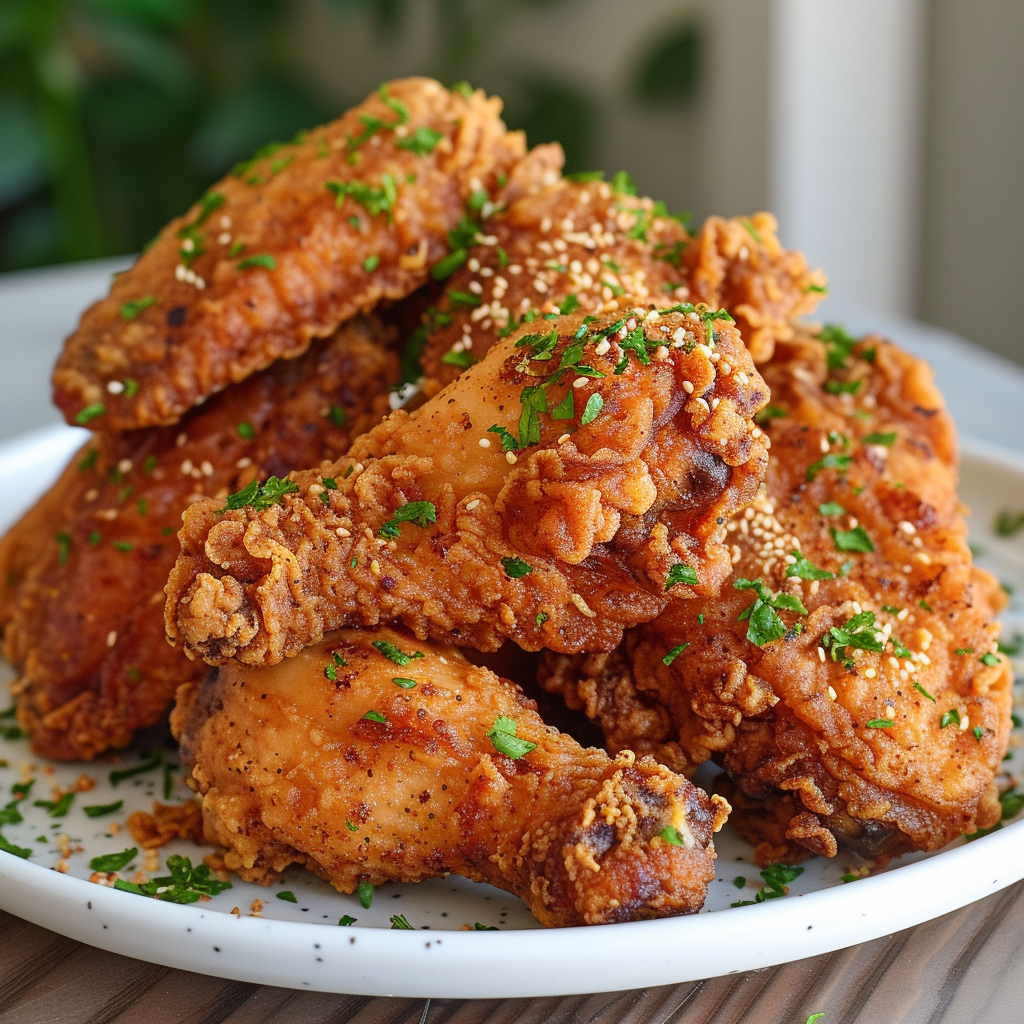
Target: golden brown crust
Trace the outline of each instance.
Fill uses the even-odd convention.
[[[712,217],[694,236],[652,200],[616,191],[608,183],[560,181],[523,197],[485,222],[465,263],[447,283],[445,294],[428,320],[431,330],[423,356],[424,391],[432,396],[457,377],[463,367],[482,358],[500,335],[518,324],[570,306],[588,314],[609,313],[638,304],[694,301],[729,309],[755,362],[769,358],[776,339],[792,336],[791,319],[812,312],[824,290],[824,274],[809,270],[803,254],[784,250],[776,236],[774,219],[768,213],[730,220]]]
[[[121,434],[98,434],[76,455],[51,491],[0,542],[5,617],[4,652],[18,671],[19,715],[37,753],[59,759],[91,758],[107,748],[127,746],[135,729],[158,722],[180,684],[204,671],[166,643],[163,626],[164,583],[179,550],[176,535],[186,505],[207,495],[226,495],[258,476],[283,475],[292,467],[336,458],[360,432],[379,422],[388,410],[387,388],[397,374],[394,330],[373,317],[356,319],[298,360],[285,361],[221,393],[174,428],[153,428]]]
[[[479,189],[499,197],[499,176],[507,175],[525,155],[523,134],[507,132],[499,116],[501,102],[478,91],[466,97],[426,78],[394,81],[339,119],[224,178],[207,195],[221,198],[196,204],[187,215],[170,223],[131,269],[117,278],[108,296],[88,309],[57,363],[53,381],[55,400],[68,419],[112,431],[172,422],[209,395],[284,356],[299,356],[314,338],[328,336],[342,321],[386,298],[401,298],[428,281],[431,267],[448,251],[448,233],[464,215],[468,199]],[[377,189],[377,196],[338,192],[341,185]],[[367,118],[382,126],[356,147],[350,141],[368,135]],[[153,302],[126,320],[130,303]],[[402,147],[424,137],[420,151]],[[516,191],[530,185],[515,178]]]
[[[625,626],[651,618],[665,605],[669,567],[684,561],[697,573],[698,589],[714,593],[729,565],[721,543],[722,523],[756,491],[766,460],[765,440],[751,420],[767,394],[734,329],[708,312],[707,325],[698,312],[641,313],[585,324],[579,316],[546,322],[544,335],[519,333],[500,342],[446,390],[409,415],[400,411],[355,443],[351,453],[328,470],[294,475],[298,492],[267,508],[226,511],[219,502],[196,503],[185,516],[180,558],[168,582],[167,632],[213,663],[233,656],[252,664],[274,663],[337,626],[400,620],[416,633],[488,650],[508,637],[527,649],[552,648],[564,651],[614,647]],[[536,433],[520,451],[503,453],[498,431],[523,439],[525,388],[547,396],[547,409],[535,415]],[[380,532],[396,511],[416,502],[428,503],[437,521],[403,525]],[[511,574],[505,561],[524,561],[529,571]]]
[[[924,364],[877,337],[860,342],[843,369],[829,371],[822,342],[802,336],[780,344],[773,361],[763,368],[780,416],[770,421],[772,448],[765,493],[728,527],[736,578],[762,579],[772,593],[784,592],[802,601],[810,615],[779,611],[790,632],[760,648],[746,639],[747,622],[736,620],[753,602],[754,592],[726,587],[715,602],[674,603],[654,622],[631,632],[620,650],[598,662],[551,658],[542,681],[603,724],[612,751],[625,744],[686,772],[713,756],[730,775],[737,827],[777,859],[834,853],[839,845],[880,859],[911,849],[934,849],[993,820],[994,779],[1008,739],[1011,675],[1007,661],[994,655],[999,602],[990,577],[972,566],[956,490],[955,430]],[[830,645],[834,633],[863,611],[876,615],[867,635],[885,641],[882,653]],[[798,551],[811,564],[836,576],[816,581],[786,575]],[[849,541],[862,530],[873,551],[838,550],[833,530]],[[662,660],[678,644],[689,644],[667,667]]]
[[[549,926],[596,924],[678,915],[699,910],[714,872],[712,835],[723,823],[727,806],[652,761],[625,753],[613,760],[596,748],[587,749],[542,723],[535,706],[514,685],[468,663],[455,648],[423,645],[406,632],[383,628],[339,632],[276,667],[258,669],[232,664],[183,689],[172,720],[193,785],[202,795],[207,839],[228,848],[223,862],[248,880],[270,884],[289,863],[306,864],[342,892],[352,892],[360,882],[413,881],[454,873],[496,885],[522,898],[542,923]],[[500,716],[515,722],[515,736],[537,746],[516,759],[498,751],[487,735]],[[405,655],[421,654],[400,668],[373,644],[392,643]]]

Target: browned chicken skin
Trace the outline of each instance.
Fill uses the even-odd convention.
[[[206,837],[227,848],[225,864],[248,880],[271,883],[289,863],[305,864],[343,892],[352,892],[359,882],[416,881],[452,873],[496,885],[522,898],[541,922],[550,926],[608,923],[696,912],[714,875],[712,834],[723,822],[728,807],[720,797],[709,797],[652,760],[623,753],[613,760],[596,748],[587,749],[541,722],[534,705],[514,685],[468,663],[455,648],[423,645],[406,632],[383,628],[337,632],[272,669],[230,664],[183,688],[172,721],[192,783],[202,796]],[[504,721],[504,732],[492,742],[488,731]],[[509,743],[524,740],[537,746],[524,752]]]
[[[387,388],[397,375],[396,330],[375,317],[356,319],[299,359],[284,361],[213,398],[174,427],[96,434],[74,458],[53,488],[0,542],[0,624],[4,629],[4,652],[18,671],[19,719],[29,732],[35,752],[58,759],[90,758],[110,747],[126,746],[135,730],[160,720],[179,684],[205,671],[166,642],[163,625],[164,584],[179,550],[176,534],[186,505],[207,495],[225,495],[254,480],[338,457],[358,434],[379,422],[388,411]]]
[[[773,216],[763,213],[730,221],[711,217],[694,237],[651,198],[639,198],[601,181],[579,182],[561,180],[547,188],[532,191],[489,219],[468,251],[466,263],[448,280],[444,297],[428,320],[431,330],[423,357],[426,394],[435,394],[467,366],[482,358],[503,332],[552,312],[608,313],[640,304],[691,301],[729,310],[755,363],[770,357],[776,339],[792,337],[791,318],[812,312],[824,290],[824,274],[809,269],[802,253],[784,250],[778,240]]]
[[[768,398],[762,382],[728,320],[691,310],[652,312],[586,322],[579,316],[544,322],[543,334],[519,332],[500,342],[447,389],[411,414],[400,411],[356,442],[349,454],[328,469],[294,475],[296,492],[267,507],[231,510],[219,501],[198,502],[186,513],[181,556],[168,582],[167,631],[213,663],[233,656],[252,664],[274,663],[336,627],[399,619],[418,634],[489,650],[508,637],[527,649],[610,649],[626,626],[652,618],[667,602],[671,571],[685,570],[673,594],[689,593],[688,584],[713,593],[729,566],[721,540],[725,520],[752,497],[764,473],[767,444],[751,419]]]
[[[467,203],[477,192],[500,202],[505,182],[526,153],[523,133],[508,133],[499,116],[501,100],[449,90],[428,79],[412,78],[391,82],[341,118],[239,168],[216,185],[185,216],[170,223],[130,270],[116,278],[108,297],[90,307],[67,342],[54,373],[54,399],[69,421],[111,431],[174,422],[198,401],[280,358],[301,354],[313,338],[329,336],[342,321],[386,298],[400,299],[428,281],[431,267],[448,252],[448,234],[465,215]]]
[[[912,849],[934,849],[999,817],[994,778],[1008,741],[1012,678],[1008,663],[995,654],[999,588],[988,574],[973,568],[956,490],[956,433],[926,365],[877,337],[854,346],[840,336],[829,347],[809,336],[782,343],[763,372],[772,392],[771,455],[764,495],[728,526],[736,581],[760,579],[769,592],[799,600],[810,613],[779,607],[786,636],[759,646],[746,639],[751,620],[737,621],[755,600],[756,590],[726,587],[715,601],[675,602],[655,621],[630,632],[619,651],[580,659],[549,657],[541,682],[603,725],[611,751],[628,746],[687,773],[712,756],[725,767],[737,831],[757,844],[761,861],[835,854],[839,845],[881,859]]]

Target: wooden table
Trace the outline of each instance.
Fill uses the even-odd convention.
[[[479,1001],[391,999],[309,993],[222,980],[157,966],[91,948],[0,912],[0,1024],[151,1024],[342,1024],[410,1024],[537,1022],[672,1024],[804,1024],[812,1013],[826,1014],[817,1024],[997,1024],[1024,1021],[1024,881],[968,907],[921,926],[842,951],[746,974],[646,990],[561,998]],[[0,318],[13,344],[0,353],[9,370],[0,384],[0,441],[57,417],[46,404],[48,368],[83,304],[104,291],[115,262],[106,262],[0,278]],[[1019,413],[1024,406],[1024,376],[1019,369],[947,334],[907,322],[895,324],[833,310],[829,314],[858,331],[872,327],[884,330],[931,362],[962,433],[1024,452]]]
[[[233,982],[161,967],[91,948],[0,912],[0,1024],[155,1024],[422,1024],[503,1024],[507,1022],[597,1024],[804,1024],[811,1013],[824,1012],[819,1024],[1011,1024],[1024,1018],[1024,881],[975,904],[924,925],[845,950],[777,967],[722,978],[644,990],[570,997],[512,1000],[414,1000],[319,994]]]

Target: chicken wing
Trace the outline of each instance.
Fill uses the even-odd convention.
[[[714,872],[712,833],[721,826],[728,808],[722,797],[709,797],[652,760],[623,752],[614,760],[545,725],[518,688],[483,668],[473,668],[454,647],[423,645],[406,632],[385,628],[337,632],[273,669],[228,665],[183,688],[171,720],[192,785],[202,794],[207,839],[227,848],[225,864],[248,880],[270,884],[289,863],[304,864],[345,893],[362,883],[411,882],[452,873],[496,885],[522,898],[545,926],[598,924],[692,913],[701,907]]]
[[[527,649],[588,650],[614,648],[625,626],[655,617],[672,593],[713,592],[729,568],[721,524],[757,490],[767,458],[765,437],[751,420],[768,395],[726,313],[683,307],[596,320],[576,316],[544,322],[542,333],[521,331],[503,340],[448,388],[410,414],[400,410],[356,443],[349,454],[328,469],[293,475],[286,488],[256,489],[227,501],[196,502],[186,513],[181,554],[168,583],[167,632],[213,663],[235,657],[250,664],[273,663],[340,626],[400,620],[418,635],[493,650],[507,637]]]
[[[202,197],[185,216],[170,223],[130,270],[116,278],[109,295],[86,311],[58,361],[53,378],[55,401],[70,422],[112,430],[171,423],[214,392],[285,356],[301,355],[313,338],[329,336],[342,321],[386,298],[399,298],[419,288],[449,249],[449,233],[465,218],[468,202],[475,210],[501,196],[503,183],[525,154],[523,133],[508,133],[499,117],[500,101],[476,92],[451,91],[426,78],[392,81],[340,119],[241,165]]]
[[[338,457],[358,434],[379,422],[388,411],[387,389],[397,374],[396,330],[372,316],[354,320],[299,359],[284,361],[223,392],[174,427],[94,435],[43,499],[0,542],[0,572],[7,581],[0,608],[5,654],[18,669],[19,719],[29,731],[35,752],[59,759],[91,758],[108,747],[126,746],[135,730],[158,721],[179,684],[202,673],[202,668],[166,643],[163,627],[164,584],[178,552],[176,535],[185,506],[207,495],[225,495],[259,476],[283,475],[293,467]]]
[[[735,579],[715,601],[674,602],[657,620],[630,632],[618,652],[580,659],[550,658],[541,672],[542,684],[603,725],[610,751],[630,746],[686,773],[713,756],[725,769],[735,828],[756,843],[761,861],[835,854],[840,846],[882,859],[911,849],[937,849],[962,833],[992,824],[999,814],[994,779],[1009,738],[1012,676],[1007,662],[995,652],[999,587],[972,564],[956,492],[957,452],[954,426],[925,364],[878,337],[856,342],[836,328],[822,334],[781,343],[763,372],[773,395],[767,425],[773,448],[764,490],[752,507],[728,525]]]
[[[428,318],[429,335],[423,357],[424,391],[432,396],[485,354],[501,336],[550,312],[607,313],[639,303],[686,300],[729,309],[755,362],[769,358],[775,339],[792,336],[791,318],[811,312],[825,289],[822,271],[810,271],[802,253],[785,251],[777,239],[775,221],[768,213],[732,220],[711,217],[693,238],[680,221],[667,215],[663,205],[631,194],[631,185],[617,178],[615,183],[562,181],[523,197],[489,219],[466,254],[465,264],[450,278],[445,296]]]

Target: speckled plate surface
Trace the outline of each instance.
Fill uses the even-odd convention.
[[[355,994],[458,998],[543,996],[645,987],[743,971],[827,952],[911,926],[965,905],[1024,877],[1024,821],[933,855],[906,856],[878,875],[842,885],[848,861],[811,859],[786,898],[734,909],[736,899],[751,899],[759,884],[749,846],[726,830],[716,840],[719,869],[704,912],[693,917],[587,929],[541,930],[521,902],[496,889],[452,878],[412,886],[386,885],[377,889],[369,910],[301,870],[291,870],[279,885],[266,889],[233,879],[232,888],[206,902],[183,907],[88,883],[90,858],[134,845],[122,823],[133,809],[151,810],[152,800],[187,798],[173,750],[161,766],[112,784],[109,772],[139,762],[128,755],[120,763],[50,764],[32,756],[25,740],[0,740],[0,806],[9,802],[13,784],[35,778],[31,796],[18,804],[25,821],[1,828],[6,840],[32,852],[27,860],[0,852],[0,908],[88,944],[169,966],[251,982]],[[1019,595],[1024,594],[1024,533],[1010,540],[993,535],[992,523],[1001,508],[1024,509],[1024,459],[978,445],[965,443],[961,495],[974,512],[971,523],[980,561]],[[42,431],[0,447],[0,531],[46,488],[84,435],[62,426]],[[83,773],[95,786],[76,795],[65,816],[56,818],[33,801],[51,799],[54,787],[68,790]],[[1016,595],[1004,615],[1004,636],[1024,629],[1024,602]],[[184,842],[160,850],[160,868],[172,852],[198,860],[202,852]],[[1015,738],[1007,772],[1019,775],[1024,755]],[[124,802],[114,813],[89,818],[84,807]],[[403,914],[414,930],[393,930],[390,921]],[[11,670],[0,660],[0,692],[5,693]],[[145,864],[140,854],[122,874],[129,877]],[[733,879],[748,876],[752,887],[738,893]],[[344,914],[358,919],[352,927],[337,926]],[[276,897],[287,890],[295,903]],[[500,930],[477,931],[477,923]]]

